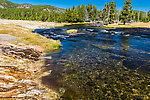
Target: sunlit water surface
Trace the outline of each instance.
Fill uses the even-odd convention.
[[[62,45],[61,49],[46,55],[52,57],[52,59],[45,59],[45,71],[52,70],[51,74],[47,76],[43,76],[42,79],[43,84],[52,89],[60,93],[62,99],[104,99],[123,98],[121,99],[128,98],[147,98],[149,89],[148,86],[149,82],[150,68],[150,29],[142,28],[123,28],[109,29],[93,28],[89,26],[77,25],[72,26],[68,26],[56,28],[48,29],[38,29],[34,31],[49,38],[52,38],[56,40],[60,40]],[[67,29],[77,29],[79,30],[78,34],[66,34]]]

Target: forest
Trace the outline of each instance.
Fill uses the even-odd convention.
[[[27,20],[53,22],[66,22],[70,23],[83,22],[99,21],[103,21],[105,25],[110,24],[116,23],[120,21],[124,23],[124,24],[130,22],[128,23],[135,22],[149,22],[150,20],[150,11],[146,12],[135,10],[132,9],[132,4],[131,6],[132,1],[130,0],[125,0],[124,5],[122,10],[116,10],[116,4],[113,0],[110,2],[105,4],[104,8],[102,10],[98,10],[96,6],[91,4],[85,5],[83,4],[75,7],[74,5],[73,7],[68,9],[64,9],[58,10],[58,8],[47,6],[43,5],[32,5],[31,7],[27,8],[7,7],[9,8],[0,8],[0,18],[3,19],[22,20]]]

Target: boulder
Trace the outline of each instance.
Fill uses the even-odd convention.
[[[65,31],[69,34],[73,33],[77,33],[79,31],[76,29],[72,29]]]
[[[92,25],[92,26],[97,27],[103,27],[104,24],[103,21],[98,21],[100,22],[94,22]]]

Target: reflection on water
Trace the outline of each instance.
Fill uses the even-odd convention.
[[[148,99],[149,88],[148,86],[150,79],[149,74],[150,76],[150,29],[140,28],[131,29],[129,28],[123,29],[119,28],[113,29],[107,29],[93,28],[89,26],[76,26],[68,26],[57,28],[40,30],[40,29],[34,31],[49,38],[57,39],[61,40],[62,46],[59,52],[51,53],[46,56],[52,56],[52,60],[46,59],[45,62],[45,71],[53,70],[51,74],[47,76],[43,76],[42,81],[48,87],[59,92],[64,93],[60,95],[62,99],[93,99],[114,99],[119,98],[124,99],[128,98],[129,99]],[[76,28],[79,30],[78,34],[66,34],[66,30],[71,28]]]

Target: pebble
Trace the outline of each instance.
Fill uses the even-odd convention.
[[[33,81],[31,80],[23,80],[23,78],[20,82],[28,84],[33,84]]]
[[[38,95],[42,94],[42,92],[38,90],[33,90],[29,91],[25,94],[32,95]]]
[[[17,97],[25,97],[27,95],[25,94],[21,94],[17,95]]]
[[[28,89],[30,90],[34,88],[35,87],[29,87]]]
[[[26,44],[22,43],[18,43],[18,46],[24,46]]]
[[[22,60],[17,59],[16,61],[20,63],[24,63],[24,61]]]

